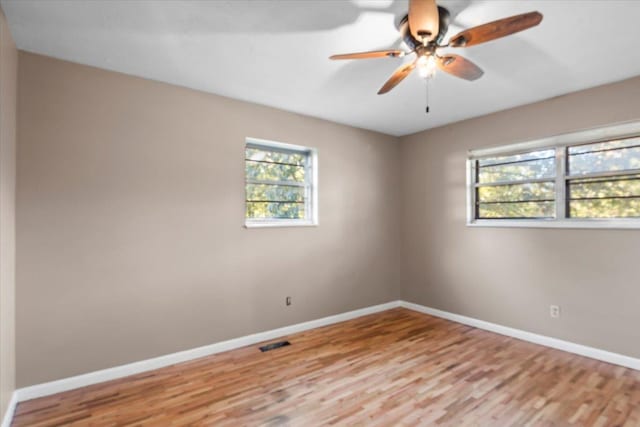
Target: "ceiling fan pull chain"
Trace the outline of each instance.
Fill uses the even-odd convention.
[[[429,79],[425,79],[426,95],[426,110],[425,108],[426,113],[424,114],[428,114],[430,112],[429,103]]]

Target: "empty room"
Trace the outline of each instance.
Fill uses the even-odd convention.
[[[453,426],[640,427],[640,53],[639,0],[0,0],[0,427],[45,426]]]

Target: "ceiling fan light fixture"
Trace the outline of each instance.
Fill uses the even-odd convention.
[[[423,55],[418,58],[417,63],[417,67],[420,78],[429,79],[434,77],[436,69],[436,61],[434,55]]]
[[[409,6],[408,14],[400,20],[397,26],[401,37],[409,50],[383,50],[334,55],[329,58],[335,60],[391,57],[396,58],[416,54],[416,60],[401,64],[387,80],[378,92],[379,95],[387,93],[399,84],[415,69],[426,82],[435,76],[436,67],[444,72],[468,81],[478,80],[484,74],[481,68],[463,56],[447,53],[440,55],[439,48],[461,48],[481,44],[517,33],[536,26],[543,20],[542,13],[535,11],[501,19],[464,30],[450,38],[448,43],[443,42],[449,29],[450,13],[445,7],[438,6],[436,0],[408,0]],[[351,0],[355,1],[374,1],[372,0]]]

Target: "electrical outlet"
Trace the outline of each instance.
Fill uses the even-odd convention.
[[[550,317],[555,318],[559,318],[560,316],[560,306],[556,305],[551,305],[550,308]]]
[[[286,306],[290,306],[292,304],[292,300],[290,296],[287,296],[285,300]]]

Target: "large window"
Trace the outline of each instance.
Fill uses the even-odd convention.
[[[245,150],[245,225],[250,226],[268,226],[313,225],[317,223],[316,200],[316,155],[314,149],[292,145],[253,139],[247,139]]]
[[[470,225],[511,226],[624,227],[640,227],[640,124],[635,123],[579,132],[536,141],[470,152],[468,163],[468,221]]]

